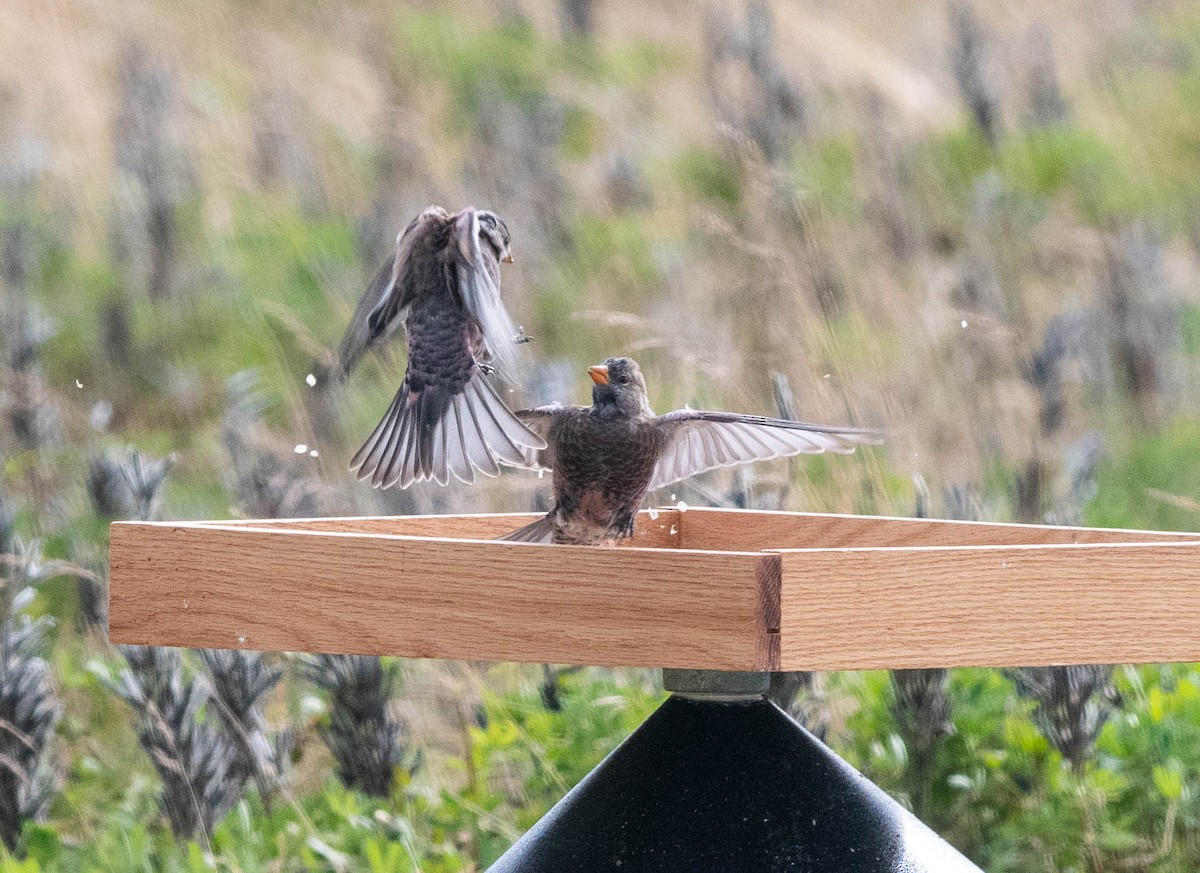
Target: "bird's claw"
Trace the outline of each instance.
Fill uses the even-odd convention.
[[[622,519],[617,538],[620,539],[631,538],[634,533],[634,515],[630,514],[627,518]]]
[[[532,341],[533,337],[524,332],[523,326],[518,326],[517,332],[512,338],[514,343],[520,345],[528,343]]]
[[[496,375],[496,368],[489,364],[477,361],[476,364],[482,374],[489,377]]]

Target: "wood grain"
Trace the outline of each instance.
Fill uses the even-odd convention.
[[[1153,544],[1084,544],[1078,545],[798,550],[782,552],[780,669],[809,670],[1200,661],[1200,542],[1174,542]]]
[[[116,523],[111,528],[110,638],[117,643],[382,654],[416,657],[730,669],[772,669],[757,581],[764,563],[779,565],[778,556],[730,552],[684,553],[674,549],[572,547],[227,525]]]
[[[633,546],[611,549],[502,543],[492,539],[536,517],[532,514],[112,525],[111,536],[110,634],[113,642],[611,665],[730,669],[853,669],[1200,660],[1200,535],[867,517],[690,509],[642,513]]]
[[[325,532],[368,533],[428,537],[491,540],[510,532],[541,517],[541,513],[513,513],[509,514],[485,514],[314,518],[310,519],[247,519],[195,522],[206,526],[303,530]],[[680,546],[679,511],[675,509],[641,511],[636,519],[634,537],[623,545],[645,548],[672,548]]]
[[[681,546],[690,549],[766,550],[770,549],[933,546],[1009,545],[1189,541],[1200,540],[1200,534],[1039,525],[991,523],[946,520],[700,508],[680,512]]]

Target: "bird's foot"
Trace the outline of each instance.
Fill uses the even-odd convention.
[[[489,364],[477,361],[476,360],[476,365],[484,376],[493,377],[496,373],[496,368]]]
[[[513,342],[519,345],[528,343],[532,341],[533,337],[525,333],[523,326],[518,326],[517,332],[513,337]]]
[[[634,515],[630,513],[627,517],[623,518],[619,522],[619,526],[616,538],[617,540],[631,538],[634,534]]]

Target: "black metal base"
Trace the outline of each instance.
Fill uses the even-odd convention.
[[[670,697],[649,719],[558,803],[490,868],[490,873],[587,873],[591,871],[695,871],[699,873],[770,873],[981,873],[974,865],[775,706],[767,701],[728,703]]]

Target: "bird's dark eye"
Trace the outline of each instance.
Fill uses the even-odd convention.
[[[629,382],[629,378],[626,376],[622,376],[617,380],[621,384],[626,384]]]

